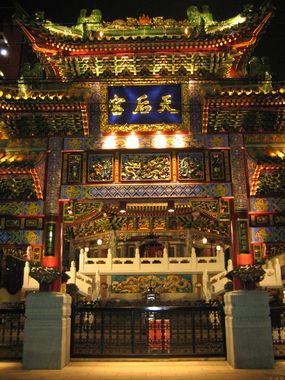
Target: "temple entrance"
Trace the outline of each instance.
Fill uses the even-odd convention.
[[[216,200],[175,201],[170,211],[168,202],[159,202],[155,200],[142,201],[114,202],[72,202],[72,213],[69,213],[70,203],[66,203],[64,216],[65,230],[65,244],[63,261],[66,268],[71,267],[70,273],[71,281],[78,285],[82,300],[99,301],[106,307],[110,304],[134,306],[143,304],[144,294],[151,285],[159,295],[162,304],[170,305],[199,300],[209,301],[209,297],[207,277],[224,271],[227,259],[225,255],[231,244],[229,223],[230,215],[221,199]]]

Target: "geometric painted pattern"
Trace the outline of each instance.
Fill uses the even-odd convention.
[[[170,184],[160,185],[124,185],[122,184],[118,185],[96,186],[71,186],[65,185],[61,187],[61,199],[84,199],[107,198],[118,198],[149,197],[155,198],[160,197],[166,198],[175,197],[224,197],[232,195],[232,191],[231,184],[227,183],[220,184]]]
[[[285,240],[285,228],[283,227],[255,227],[253,228],[252,229],[252,241],[257,242],[262,242],[262,241],[270,243],[283,243]]]
[[[285,198],[275,197],[277,198],[269,198],[271,197],[261,198],[251,197],[250,200],[250,207],[251,211],[262,212],[284,212],[285,210]]]
[[[43,232],[38,230],[29,230],[11,231],[3,230],[5,231],[0,231],[0,244],[42,244],[43,238]]]
[[[25,202],[11,202],[3,204],[0,204],[0,215],[41,215],[43,214],[44,202],[42,201],[35,201],[27,202],[29,201]]]

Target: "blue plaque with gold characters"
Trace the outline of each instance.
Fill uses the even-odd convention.
[[[182,120],[181,111],[181,85],[148,85],[146,86],[116,86],[108,87],[108,122],[110,125],[117,124],[148,124],[161,123],[180,124]]]

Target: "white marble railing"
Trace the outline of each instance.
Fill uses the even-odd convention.
[[[96,276],[91,277],[81,273],[77,272],[74,261],[71,264],[70,271],[66,272],[70,277],[66,284],[75,284],[79,287],[79,291],[82,295],[89,296],[93,299],[96,299],[96,294],[99,290],[99,283],[98,283],[100,276],[97,271]],[[39,283],[29,275],[30,273],[30,263],[26,262],[24,268],[23,285],[22,289],[26,291],[39,290]],[[96,282],[95,280],[96,277]]]
[[[27,261],[25,264],[23,278],[23,284],[22,288],[26,291],[38,290],[39,288],[39,283],[29,275],[30,271],[30,263]]]
[[[196,257],[195,249],[193,247],[191,257],[168,257],[166,248],[164,251],[163,257],[149,258],[141,258],[137,250],[135,257],[131,258],[114,258],[109,248],[107,258],[88,258],[87,252],[82,249],[80,253],[79,262],[79,273],[93,274],[98,271],[102,274],[127,273],[177,273],[202,273],[206,267],[209,273],[220,272],[224,270],[224,254],[221,250],[215,257]]]
[[[273,263],[270,259],[267,261],[266,265],[262,266],[265,271],[265,279],[258,283],[258,286],[264,288],[282,288],[281,266],[280,266],[278,258],[275,258]],[[231,259],[228,262],[228,269],[217,274],[213,276],[209,279],[208,288],[211,294],[211,298],[213,298],[217,295],[224,293],[224,285],[229,281],[226,276],[227,273],[233,269]],[[208,285],[203,284],[204,287]]]
[[[76,272],[75,262],[73,260],[71,263],[70,271],[66,272],[70,277],[68,281],[67,280],[67,284],[75,284],[79,287],[79,291],[82,295],[89,296],[93,299],[95,295],[96,291],[96,287],[95,277],[93,276],[91,277],[79,272]],[[99,273],[96,273],[96,278],[99,279]]]
[[[263,267],[264,271],[265,270],[266,274],[264,280],[262,280],[259,284],[259,286],[264,287],[278,288],[282,288],[283,287],[282,283],[281,268],[278,258],[275,258],[273,263],[271,260],[266,261],[268,262]]]
[[[228,260],[227,270],[225,270],[213,276],[209,279],[209,290],[212,296],[213,295],[218,295],[222,293],[224,293],[224,288],[225,284],[230,280],[225,275],[233,269],[232,260]]]

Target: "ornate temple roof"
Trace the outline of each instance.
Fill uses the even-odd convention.
[[[77,201],[70,204],[66,202],[65,207],[64,222],[73,224],[74,233],[77,239],[83,239],[87,236],[91,237],[95,237],[97,233],[107,233],[113,230],[117,230],[122,237],[126,232],[130,238],[133,232],[137,236],[138,232],[143,238],[153,232],[159,236],[160,233],[164,234],[168,231],[174,231],[178,232],[185,227],[195,231],[195,235],[200,237],[206,234],[215,238],[219,238],[221,242],[229,240],[229,227],[227,222],[223,222],[222,213],[217,202],[209,200],[205,202],[201,201],[194,201],[186,203],[175,202],[173,214],[168,212],[168,207],[167,202],[157,202],[157,201],[145,203],[131,202],[126,202],[126,212],[121,214],[118,202],[111,203],[95,202],[83,202]],[[67,209],[72,206],[72,214],[70,215]]]
[[[43,199],[43,190],[40,179],[38,169],[39,163],[43,161],[45,154],[44,152],[31,152],[21,150],[17,152],[0,152],[0,190],[1,200],[13,200],[22,198],[25,199]]]
[[[285,103],[284,88],[277,90],[267,91],[247,89],[221,91],[206,97],[203,110],[203,132],[212,133],[237,132],[244,133],[258,133],[262,132],[271,133],[284,133],[285,129]]]
[[[180,21],[158,17],[151,17],[144,15],[138,18],[130,18],[109,22],[103,21],[101,11],[95,8],[88,17],[85,9],[81,10],[76,24],[72,26],[60,25],[45,19],[44,12],[38,12],[34,21],[21,11],[16,12],[15,20],[27,37],[45,67],[48,77],[54,77],[66,80],[73,78],[89,78],[152,77],[156,75],[234,77],[246,75],[245,69],[250,52],[257,42],[260,35],[273,13],[272,7],[267,4],[255,10],[248,6],[239,14],[225,21],[215,21],[207,6],[203,6],[202,12],[195,6],[189,6],[187,10],[187,19]]]
[[[69,136],[88,135],[89,124],[87,114],[87,105],[83,102],[76,100],[68,95],[64,96],[60,94],[43,94],[39,93],[21,94],[22,95],[1,92],[2,98],[0,104],[0,139],[20,137],[38,137],[61,136]]]

